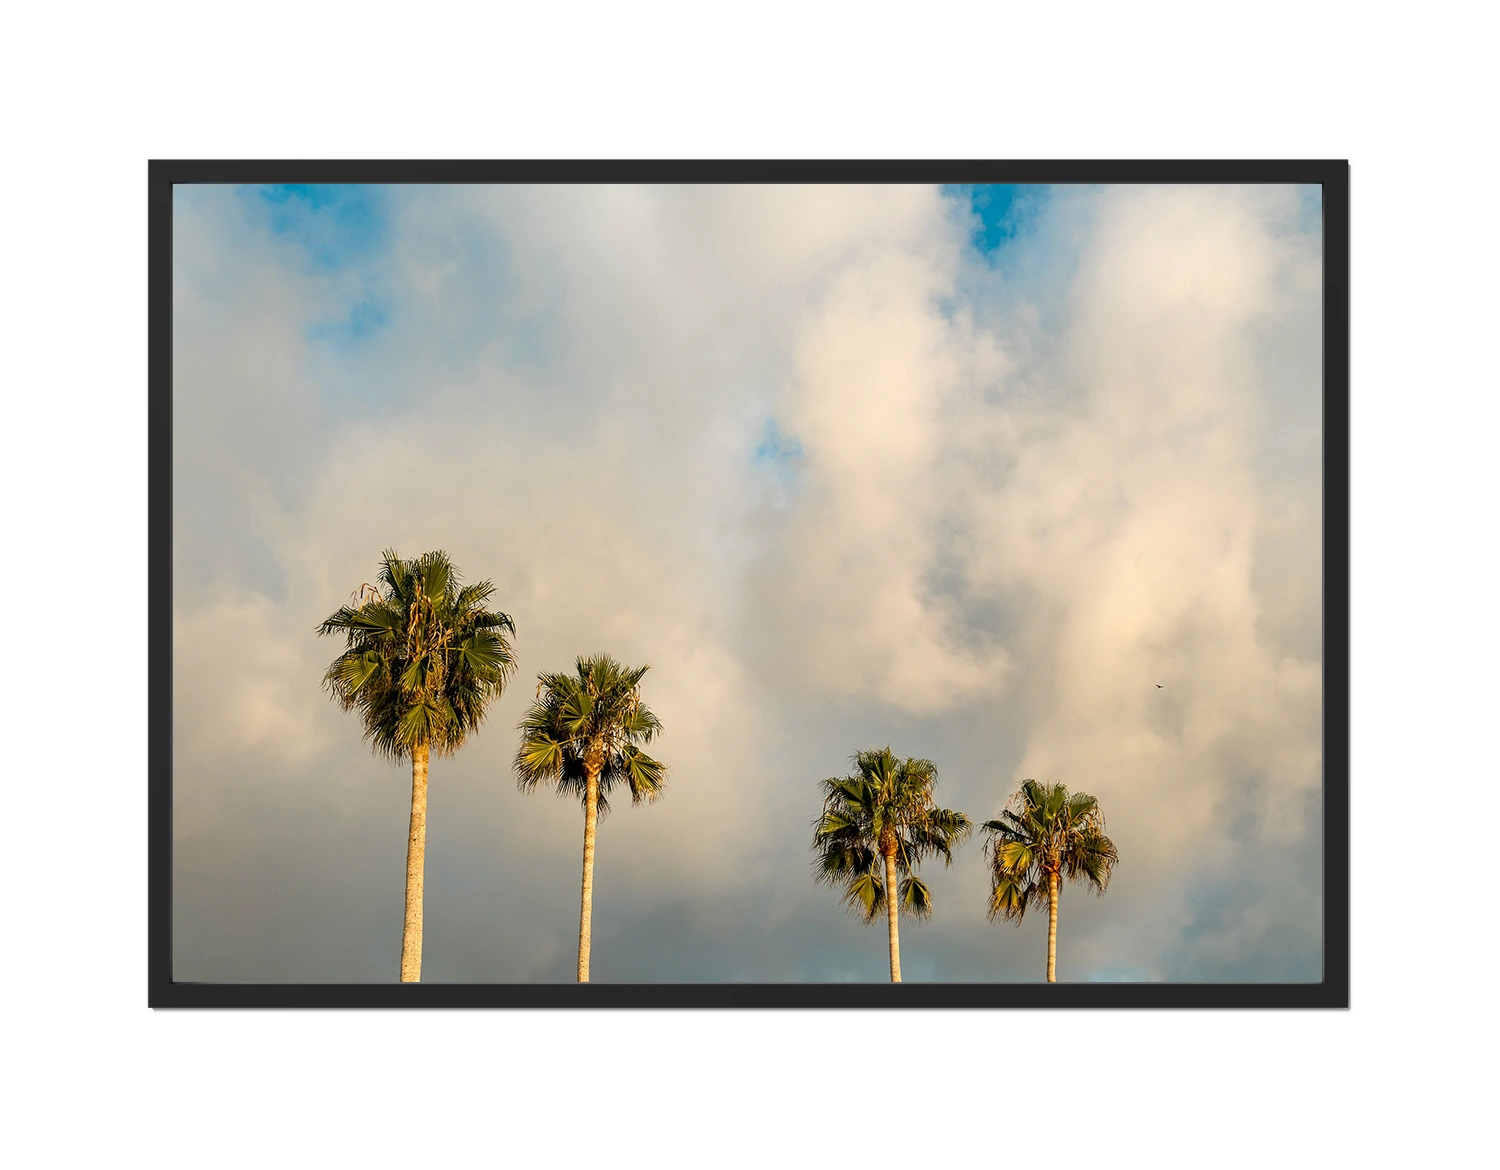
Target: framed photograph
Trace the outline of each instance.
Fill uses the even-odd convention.
[[[1343,161],[502,162],[153,161],[150,165],[150,1001],[151,1006],[1348,1007],[1349,166]]]

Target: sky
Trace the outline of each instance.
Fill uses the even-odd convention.
[[[940,804],[992,818],[1023,777],[1056,780],[1098,796],[1122,859],[1105,896],[1064,889],[1057,971],[1060,980],[1317,981],[1321,968],[1321,218],[1317,191],[1285,187],[177,187],[174,199],[174,978],[213,981],[393,981],[398,975],[410,768],[378,760],[320,686],[337,646],[315,627],[375,574],[381,550],[445,549],[469,579],[490,578],[517,627],[517,678],[464,751],[431,765],[422,979],[465,982],[570,981],[576,957],[582,818],[577,802],[518,792],[509,766],[535,677],[595,651],[651,666],[642,693],[666,727],[654,753],[671,767],[665,798],[648,807],[619,802],[598,829],[591,970],[594,981],[843,981],[887,978],[884,924],[861,925],[810,875],[818,780],[847,771],[854,750],[883,746],[937,763]],[[1015,926],[986,921],[987,877],[979,838],[922,871],[935,896],[931,921],[901,925],[905,980],[1032,981],[1045,975],[1045,914]]]

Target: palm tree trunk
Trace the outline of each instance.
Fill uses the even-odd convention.
[[[1055,982],[1056,937],[1059,895],[1059,881],[1057,872],[1049,872],[1049,918],[1047,972],[1047,982]]]
[[[427,792],[429,746],[421,743],[412,749],[412,792],[406,873],[405,909],[400,977],[402,982],[420,982],[423,927],[423,897]]]
[[[888,920],[890,975],[892,983],[901,982],[898,930],[898,906],[896,866],[894,853],[886,853],[885,858],[885,880]]]
[[[581,904],[577,974],[577,982],[590,982],[589,966],[590,957],[592,892],[599,791],[598,771],[590,771],[587,776]]]

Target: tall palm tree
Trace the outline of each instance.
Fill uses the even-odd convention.
[[[388,549],[383,553],[378,587],[366,584],[357,592],[357,605],[341,607],[318,627],[320,635],[344,634],[347,646],[325,673],[324,685],[345,712],[358,707],[373,751],[394,761],[411,758],[412,794],[408,841],[401,982],[420,980],[428,757],[454,754],[481,724],[490,703],[500,696],[516,662],[510,642],[516,631],[510,615],[485,608],[495,589],[489,580],[466,586],[445,552],[435,551],[407,561]]]
[[[883,906],[887,917],[891,982],[901,982],[898,928],[898,911],[919,919],[931,916],[931,890],[914,872],[923,859],[937,853],[950,865],[952,850],[964,841],[973,827],[965,814],[935,807],[932,799],[938,771],[931,761],[917,758],[897,759],[888,748],[861,751],[851,757],[857,773],[845,778],[831,778],[821,782],[825,809],[814,825],[815,877],[826,884],[844,887],[844,904],[867,924],[877,919]]]
[[[1056,934],[1060,889],[1064,879],[1082,881],[1102,896],[1120,855],[1105,831],[1104,817],[1095,797],[1084,793],[1070,793],[1062,783],[1045,784],[1027,778],[998,819],[985,822],[983,828],[988,835],[986,853],[991,867],[992,885],[988,916],[1020,923],[1027,908],[1045,901],[1050,906],[1046,981],[1055,982]]]
[[[560,796],[578,795],[584,807],[584,843],[577,976],[579,982],[590,981],[591,918],[596,829],[599,816],[608,811],[607,794],[621,784],[627,785],[633,804],[658,799],[664,788],[668,768],[640,750],[663,730],[660,721],[641,700],[639,685],[649,666],[627,668],[606,654],[577,658],[574,673],[540,673],[536,697],[518,727],[523,735],[514,764],[520,790],[530,794],[542,780],[553,784]]]

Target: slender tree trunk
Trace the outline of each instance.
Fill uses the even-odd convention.
[[[1049,872],[1049,917],[1047,971],[1047,982],[1055,982],[1056,937],[1059,896],[1059,880],[1057,872]]]
[[[595,769],[587,774],[581,904],[577,974],[578,982],[590,982],[591,913],[596,832],[598,809],[599,785],[598,773]]]
[[[423,901],[427,791],[429,748],[425,743],[412,748],[412,793],[406,874],[405,910],[400,978],[402,982],[420,982],[423,929]]]
[[[894,853],[885,853],[885,880],[888,920],[890,975],[892,983],[901,983],[898,929],[898,910],[897,875]]]

